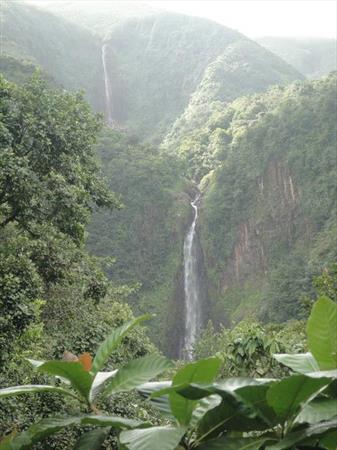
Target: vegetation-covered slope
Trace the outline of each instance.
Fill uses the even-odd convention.
[[[337,41],[334,39],[321,39],[315,38],[301,39],[289,38],[265,37],[257,40],[260,44],[276,54],[294,67],[300,72],[309,78],[318,78],[329,73],[337,69]]]
[[[140,2],[120,0],[109,1],[101,0],[96,0],[92,3],[85,0],[70,0],[60,1],[56,0],[40,1],[29,0],[29,3],[37,6],[42,9],[49,11],[62,18],[77,25],[85,28],[92,33],[103,38],[107,37],[112,28],[117,24],[132,18],[139,18],[153,14],[159,11],[155,6],[155,4],[151,5]]]
[[[115,262],[107,268],[107,273],[113,281],[130,285],[136,288],[130,299],[135,310],[156,312],[157,316],[151,327],[151,336],[163,349],[173,352],[176,348],[176,341],[179,337],[177,329],[182,325],[183,317],[175,312],[176,308],[183,307],[183,290],[177,294],[177,279],[183,274],[181,269],[183,240],[190,213],[187,181],[180,176],[178,166],[174,158],[160,153],[156,147],[142,144],[131,138],[111,130],[105,130],[97,147],[111,190],[119,193],[124,206],[122,210],[95,214],[89,229],[89,238],[88,243],[90,251],[99,256],[115,258]]]
[[[114,206],[118,204],[106,186],[99,170],[93,145],[96,135],[102,124],[99,118],[93,114],[81,95],[48,88],[46,82],[36,76],[27,84],[20,86],[9,83],[1,75],[0,80],[0,275],[0,385],[41,382],[25,359],[27,352],[34,352],[37,358],[61,358],[64,351],[76,353],[92,352],[112,327],[118,325],[132,317],[131,309],[123,302],[130,289],[109,284],[101,269],[98,260],[87,253],[84,246],[85,228],[94,206]],[[60,398],[52,399],[47,395],[31,399],[22,397],[15,401],[0,401],[0,446],[4,445],[2,437],[12,431],[21,422],[24,427],[52,411],[64,414],[65,408]],[[127,356],[142,355],[153,348],[143,331],[139,330],[113,357],[115,365]],[[53,442],[49,441],[44,448],[71,448],[72,437],[77,433],[73,431],[60,436]],[[127,399],[121,409],[127,414],[136,413]],[[77,409],[76,402],[71,407]]]
[[[48,12],[24,3],[5,0],[1,5],[1,28],[2,36],[1,49],[2,55],[9,56],[32,63],[37,66],[41,66],[60,85],[70,90],[83,89],[92,106],[98,110],[104,110],[104,99],[103,78],[100,45],[89,32]]]
[[[187,173],[191,176],[198,179],[210,170],[212,165],[203,147],[204,143],[203,139],[195,139],[195,135],[200,136],[200,129],[206,130],[205,125],[213,112],[223,110],[227,103],[241,96],[261,91],[274,84],[285,84],[296,79],[302,79],[301,75],[277,57],[254,42],[247,39],[240,39],[230,45],[207,68],[201,82],[192,96],[187,108],[182,116],[178,118],[164,142],[164,148],[176,154],[186,161]]]
[[[207,125],[208,133],[200,133],[200,141],[208,140],[208,150],[215,154],[221,165],[203,181],[206,187],[201,216],[201,229],[211,287],[213,306],[212,315],[215,321],[229,322],[255,313],[267,320],[281,321],[301,316],[301,297],[305,291],[309,296],[311,277],[336,258],[336,102],[336,74],[322,80],[291,85],[287,88],[273,88],[265,94],[241,98],[222,111],[214,113]]]
[[[245,93],[255,92],[272,84],[292,81],[301,77],[297,72],[277,57],[235,31],[206,20],[175,14],[163,13],[140,19],[134,19],[113,28],[107,43],[108,65],[113,93],[114,107],[116,113],[115,120],[133,131],[152,140],[163,135],[168,128],[187,106],[191,95],[197,90],[197,97],[203,96],[206,103],[216,100],[231,100]]]
[[[137,309],[156,311],[159,315],[153,335],[163,348],[170,350],[176,346],[175,318],[179,318],[178,328],[182,326],[184,297],[182,277],[182,247],[191,212],[189,202],[195,191],[185,178],[198,181],[205,175],[219,166],[205,199],[204,210],[200,231],[203,236],[215,304],[220,295],[220,276],[233,249],[238,223],[232,221],[227,235],[212,224],[214,214],[226,223],[237,215],[251,214],[250,203],[242,193],[233,205],[227,201],[227,193],[222,197],[222,184],[215,184],[222,169],[231,160],[231,173],[241,172],[238,177],[243,183],[255,176],[254,163],[260,150],[257,143],[253,153],[242,159],[226,160],[241,133],[246,136],[285,100],[283,88],[276,89],[256,102],[266,105],[261,110],[244,98],[230,105],[237,97],[265,90],[273,84],[286,84],[303,76],[278,57],[237,32],[206,20],[168,13],[150,13],[138,18],[117,20],[111,26],[109,37],[104,41],[107,51],[107,65],[117,123],[129,129],[126,133],[104,132],[98,147],[110,185],[121,197],[125,205],[124,210],[96,215],[89,230],[89,249],[96,254],[117,259],[107,271],[114,281],[142,286],[133,292],[132,303]],[[10,55],[26,59],[45,68],[57,82],[69,88],[84,87],[93,105],[102,110],[105,101],[101,49],[102,42],[88,31],[50,13],[25,4],[7,2],[3,11],[5,57],[1,59],[2,69],[16,81],[22,81],[32,66],[18,63]],[[288,169],[277,161],[274,166],[263,166],[268,180],[288,175]],[[167,135],[161,150],[141,143],[144,139],[159,142],[173,123],[173,127]],[[285,233],[277,219],[268,226],[269,234]],[[286,217],[293,215],[293,204],[286,199],[283,210]],[[300,132],[292,124],[284,121],[285,134]],[[270,279],[260,271],[261,279],[271,287]],[[78,4],[62,4],[63,12]],[[273,203],[281,201],[276,187]],[[289,182],[290,195],[295,195],[296,188]],[[222,218],[223,211],[231,211],[230,217]],[[221,245],[214,244],[218,231]],[[218,317],[224,320],[228,313],[223,311]],[[298,135],[298,145],[303,146],[302,137]],[[212,197],[220,204],[213,206]],[[172,318],[172,323],[166,320],[167,314]],[[249,188],[247,197],[255,191]],[[140,139],[132,138],[133,131]],[[265,271],[270,270],[269,259]],[[227,245],[230,250],[222,251]]]

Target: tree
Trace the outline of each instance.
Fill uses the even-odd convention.
[[[23,86],[18,86],[9,83],[0,77],[1,118],[0,127],[1,133],[0,137],[2,150],[0,156],[0,227],[4,228],[7,224],[15,222],[21,228],[28,231],[33,237],[41,235],[38,225],[49,223],[57,230],[65,234],[78,244],[83,242],[84,228],[94,205],[111,207],[119,205],[116,197],[108,191],[100,175],[93,147],[102,124],[99,116],[93,114],[81,93],[71,94],[61,90],[50,90],[38,74],[35,74],[29,83]]]
[[[114,194],[109,191],[100,173],[93,146],[102,124],[100,115],[94,115],[80,93],[71,94],[61,90],[48,88],[47,82],[37,73],[24,86],[17,86],[0,77],[0,251],[0,307],[2,312],[0,332],[0,344],[4,350],[0,359],[0,365],[4,364],[14,342],[36,318],[36,302],[46,297],[51,286],[60,283],[69,283],[76,277],[77,283],[81,280],[83,287],[83,295],[99,300],[105,294],[106,280],[96,263],[83,250],[86,224],[94,207],[118,207],[119,203]]]

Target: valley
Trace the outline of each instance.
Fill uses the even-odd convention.
[[[0,306],[4,313],[0,321],[0,344],[6,349],[0,357],[0,382],[6,386],[36,379],[27,361],[34,349],[37,359],[63,359],[69,352],[77,363],[83,355],[92,354],[112,328],[131,331],[126,339],[123,332],[107,361],[110,373],[125,363],[152,356],[170,378],[176,368],[220,357],[220,372],[227,376],[282,377],[290,371],[270,360],[273,353],[305,353],[308,348],[303,326],[318,295],[336,301],[337,226],[336,221],[336,145],[337,101],[336,42],[331,39],[260,38],[255,40],[211,20],[158,9],[150,4],[105,2],[90,9],[75,1],[40,3],[5,0],[1,8],[2,39],[0,60],[1,84],[0,138],[2,147],[0,158]],[[153,407],[160,405],[144,400],[150,394],[145,385],[141,400],[116,388],[121,404],[105,399],[98,407],[126,417],[148,418],[166,426]],[[49,405],[48,393],[35,404],[23,396],[21,404],[29,424],[53,410],[63,414],[67,408],[57,397]],[[15,402],[4,400],[5,419],[0,418],[0,431],[7,435],[18,418]],[[64,435],[64,444],[42,448],[66,448],[78,438],[76,429]],[[115,449],[119,445],[113,432],[107,448]],[[176,360],[175,369],[161,360],[164,356]],[[186,449],[207,449],[201,445],[186,444]],[[211,383],[201,376],[190,383]],[[182,385],[178,374],[171,387]],[[175,391],[170,403],[178,399]]]
[[[152,338],[164,351],[177,356],[181,350],[183,321],[189,320],[183,293],[176,293],[183,288],[184,246],[192,215],[190,203],[193,199],[194,182],[203,190],[198,227],[204,295],[210,302],[206,316],[217,323],[231,324],[253,313],[274,320],[285,320],[292,315],[286,307],[281,315],[276,313],[272,298],[278,296],[276,277],[285,276],[291,286],[288,293],[282,292],[298,316],[296,292],[310,291],[310,278],[319,271],[320,264],[317,260],[307,267],[301,246],[308,240],[330,233],[328,211],[324,220],[314,224],[308,213],[312,199],[296,174],[296,154],[277,156],[283,146],[282,141],[293,130],[285,125],[279,131],[275,121],[271,138],[259,140],[272,114],[286,115],[281,106],[287,99],[301,109],[301,90],[308,90],[308,101],[314,101],[316,82],[290,87],[288,91],[280,88],[257,95],[269,87],[303,80],[304,76],[273,54],[239,33],[203,19],[145,10],[142,18],[124,18],[106,31],[103,39],[78,25],[63,33],[69,23],[50,12],[28,6],[9,4],[5,12],[5,50],[9,57],[22,57],[42,67],[57,83],[71,89],[82,88],[94,108],[104,112],[108,128],[103,133],[97,148],[110,188],[122,197],[126,210],[95,214],[89,228],[88,249],[97,255],[117,259],[107,273],[113,281],[137,285],[137,292],[128,299],[137,312],[153,311],[158,315]],[[34,34],[42,30],[34,24],[42,16],[60,36],[58,58],[68,58],[64,74],[53,68],[55,50],[46,52],[38,45],[38,35],[27,41],[18,41],[12,17],[18,16],[23,30],[29,20]],[[285,267],[298,261],[308,277],[299,284],[298,275]],[[323,138],[319,122],[305,110],[303,120],[317,127],[313,133]],[[83,45],[90,49],[81,60],[71,55],[68,49],[78,53]],[[328,250],[321,258],[321,265],[333,260]],[[327,135],[325,139],[332,159],[332,142]],[[333,88],[333,82],[322,84],[322,90]],[[173,315],[172,324],[165,320],[170,311]],[[302,135],[290,137],[304,144]],[[303,244],[299,243],[298,236],[304,236]],[[311,244],[313,254],[317,244]],[[314,150],[320,143],[310,145]]]

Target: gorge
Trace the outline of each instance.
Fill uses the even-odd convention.
[[[53,78],[53,84],[71,91],[82,89],[93,110],[105,113],[107,127],[100,133],[95,150],[102,164],[102,174],[125,207],[111,212],[95,211],[88,227],[87,249],[92,255],[114,260],[103,267],[111,283],[131,287],[124,299],[136,314],[150,312],[157,315],[149,327],[151,340],[166,354],[178,358],[210,318],[216,326],[229,326],[255,314],[258,319],[283,321],[291,317],[301,317],[301,294],[312,295],[311,278],[335,257],[330,242],[334,235],[332,193],[333,179],[333,120],[335,116],[333,76],[317,81],[304,81],[304,76],[276,55],[240,33],[208,20],[165,12],[158,12],[119,19],[97,10],[95,29],[91,28],[89,15],[84,26],[72,9],[79,5],[71,2],[58,16],[57,5],[51,3],[46,10],[15,2],[6,2],[3,11],[3,42],[2,71],[9,80],[24,80],[24,74],[19,78],[20,58],[40,67]],[[200,186],[202,198],[191,207],[191,201],[195,199],[195,184]],[[202,306],[198,314],[192,309],[193,300]],[[98,23],[105,25],[97,34]],[[198,286],[190,282],[198,278]]]

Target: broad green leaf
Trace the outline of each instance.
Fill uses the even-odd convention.
[[[75,445],[74,450],[102,450],[102,445],[110,432],[110,428],[105,429],[95,429],[89,432],[82,434],[78,440]]]
[[[272,385],[267,393],[267,399],[268,403],[274,410],[282,423],[295,414],[301,404],[306,402],[311,399],[320,392],[323,388],[329,384],[331,380],[327,378],[310,378],[303,374],[297,374],[286,378]]]
[[[194,383],[188,384],[183,384],[174,386],[170,386],[154,393],[152,397],[157,397],[168,393],[175,392],[188,399],[193,400],[197,400],[219,392],[220,396],[222,392],[229,393],[233,393],[242,388],[252,386],[268,385],[277,380],[265,379],[235,378],[227,378],[229,379],[219,381],[211,385]]]
[[[185,432],[184,428],[169,427],[162,426],[160,427],[153,427],[145,429],[139,429],[122,432],[119,437],[121,444],[125,445],[128,450],[175,450],[179,443]]]
[[[325,437],[325,435],[334,431],[337,430],[337,420],[331,420],[333,421],[324,422],[312,425],[308,427],[292,433],[290,433],[284,437],[281,441],[276,444],[266,447],[267,450],[284,450],[289,449],[298,444],[304,441],[309,437],[313,436],[320,437]]]
[[[336,431],[328,432],[321,438],[319,442],[321,447],[322,446],[328,450],[336,450],[337,436],[337,429]]]
[[[89,416],[85,416],[81,418],[81,425],[91,425],[95,426],[104,427],[110,426],[114,428],[123,429],[130,429],[138,427],[144,427],[150,425],[146,422],[141,422],[137,420],[125,418],[117,416],[104,416],[93,415]]]
[[[314,305],[310,316],[307,323],[308,346],[310,350],[317,362],[321,370],[330,370],[337,369],[337,304],[333,301],[326,297],[321,297]]]
[[[81,417],[70,417],[66,418],[48,418],[44,419],[29,427],[28,429],[16,436],[10,441],[6,443],[0,445],[0,450],[23,450],[30,449],[32,445],[53,434],[69,426],[79,425],[81,421]]]
[[[204,398],[198,401],[197,405],[194,410],[193,410],[191,419],[190,424],[191,427],[195,427],[206,413],[207,412],[212,409],[219,405],[221,403],[222,399],[219,395],[215,394]]]
[[[91,415],[87,416],[83,416],[62,418],[51,418],[43,419],[30,427],[26,430],[13,438],[9,442],[7,441],[0,445],[0,450],[24,450],[30,448],[34,444],[66,427],[75,425],[86,426],[111,427],[124,430],[139,427],[145,427],[150,425],[146,422],[140,422],[135,420],[114,416],[102,416]]]
[[[111,378],[115,376],[118,371],[119,370],[113,370],[115,371],[105,372],[98,372],[95,377],[90,389],[89,398],[90,403],[92,403],[99,394],[103,391],[107,381]]]
[[[213,388],[221,396],[222,400],[221,403],[217,406],[206,412],[206,413],[199,422],[197,432],[199,442],[205,441],[214,437],[221,433],[228,431],[245,431],[260,430],[262,431],[270,428],[269,423],[262,419],[258,410],[245,402],[237,395],[235,391],[226,390],[222,390],[219,388]],[[251,388],[254,389],[260,385],[252,385]]]
[[[154,378],[168,368],[172,367],[172,363],[162,356],[154,354],[155,355],[149,355],[132,361],[117,371],[117,374],[108,381],[104,389],[103,394],[104,397],[113,393],[129,391],[136,388],[138,386],[147,382]]]
[[[302,354],[274,354],[273,357],[278,361],[291,369],[295,372],[302,373],[314,372],[319,371],[319,367],[316,360],[310,352]]]
[[[78,362],[56,361],[48,361],[38,367],[38,371],[67,379],[71,384],[74,389],[77,390],[86,401],[89,402],[89,394],[93,379],[92,375],[84,370],[82,365]]]
[[[238,397],[244,401],[245,405],[252,408],[264,422],[272,427],[278,423],[277,417],[274,410],[269,406],[267,399],[267,394],[269,390],[271,383],[267,384],[262,384],[250,385],[239,388],[235,392]]]
[[[320,422],[324,420],[330,420],[337,416],[337,399],[315,399],[304,406],[299,414],[295,419],[295,423],[305,423],[312,424]]]
[[[322,371],[306,373],[305,375],[312,378],[329,378],[332,380],[336,380],[337,378],[337,370],[320,370]]]
[[[209,440],[199,446],[195,447],[198,450],[258,450],[269,441],[270,443],[271,439],[267,437],[255,437],[247,438],[237,437],[239,438],[231,437],[220,437],[220,438]]]
[[[160,391],[171,386],[171,381],[165,381],[161,382],[152,382],[146,383],[137,387],[137,390],[140,395],[150,400],[151,405],[158,409],[163,414],[173,419],[174,417],[170,407],[168,395],[164,395],[157,398],[152,398],[152,396],[155,392]]]
[[[216,358],[210,358],[188,364],[178,371],[172,381],[172,386],[194,383],[209,383],[213,381],[219,371],[221,363],[220,359]],[[172,412],[175,417],[181,425],[187,425],[190,421],[193,410],[196,405],[196,401],[187,399],[175,392],[171,392],[169,395],[169,399]]]
[[[16,386],[0,389],[0,398],[19,395],[24,394],[50,392],[58,393],[71,396],[77,398],[72,392],[62,388],[49,385],[23,385],[21,386]]]
[[[94,375],[101,370],[109,358],[111,354],[117,347],[120,343],[125,335],[133,328],[141,322],[147,320],[151,319],[152,315],[144,315],[137,318],[127,322],[118,328],[114,329],[111,334],[107,337],[99,347],[96,353],[91,371]]]
[[[236,378],[230,378],[211,385],[202,385],[196,384],[172,386],[165,388],[153,395],[162,395],[174,391],[179,395],[195,401],[216,394],[222,397],[222,404],[217,407],[216,405],[209,411],[205,411],[204,417],[199,417],[200,423],[199,428],[202,435],[214,427],[223,429],[224,425],[230,429],[236,429],[244,431],[246,425],[251,429],[265,429],[270,425],[275,422],[275,413],[269,406],[266,400],[266,393],[272,383],[276,383],[276,380],[262,379]],[[192,423],[195,424],[195,418]]]

